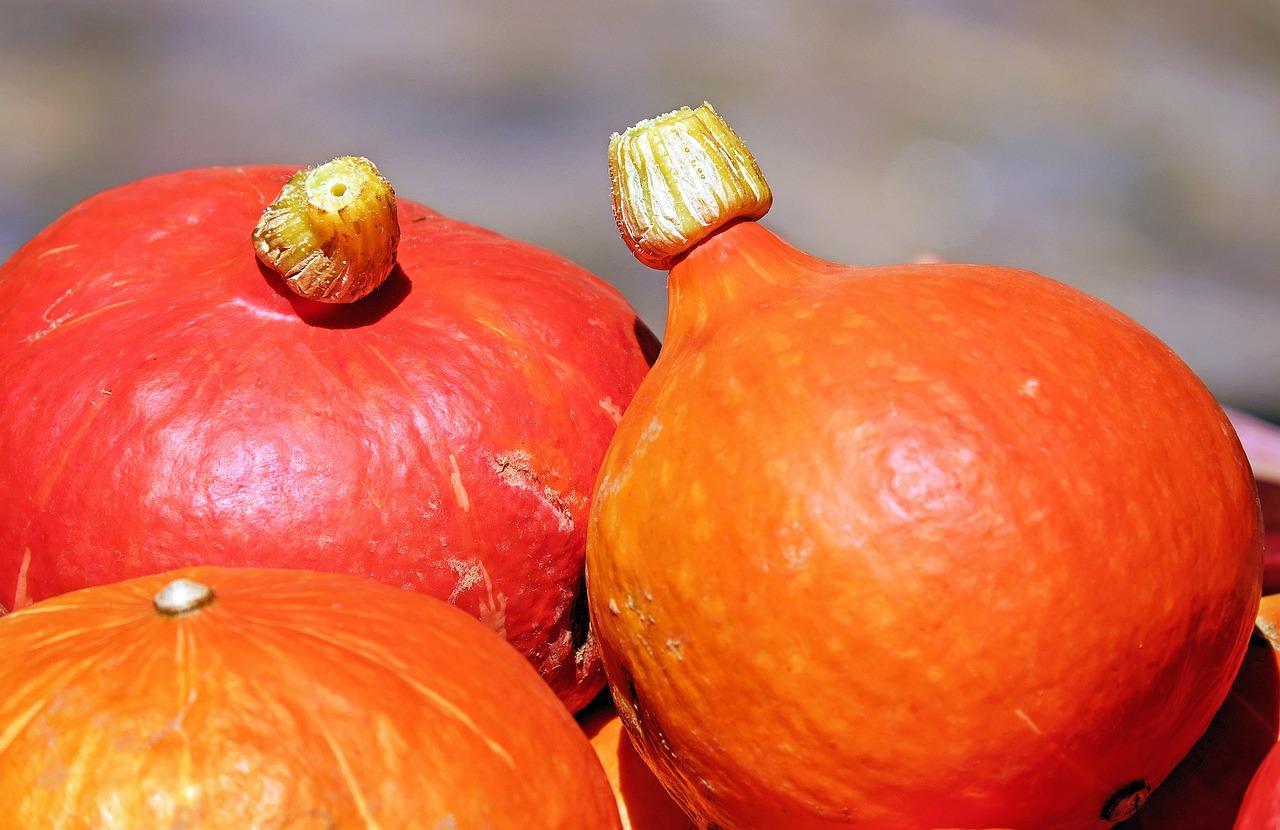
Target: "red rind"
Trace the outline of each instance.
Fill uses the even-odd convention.
[[[591,486],[617,419],[646,370],[644,329],[617,291],[557,255],[448,218],[401,199],[399,267],[378,291],[354,305],[333,307],[295,297],[255,259],[250,237],[256,220],[293,168],[249,167],[199,170],[151,178],[100,194],[74,208],[18,251],[0,272],[0,603],[11,608],[70,590],[190,564],[306,568],[358,574],[449,600],[503,632],[573,708],[589,701],[601,684],[596,655],[574,631]]]

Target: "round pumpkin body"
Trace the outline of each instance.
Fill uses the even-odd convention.
[[[247,569],[195,568],[69,593],[0,619],[0,725],[0,804],[7,828],[267,830],[482,827],[617,828],[618,822],[609,786],[588,743],[560,702],[522,657],[475,620],[439,601],[347,575]],[[212,588],[212,595],[174,593],[174,589]]]
[[[588,701],[603,683],[580,599],[588,502],[597,467],[620,414],[645,371],[645,331],[618,292],[555,254],[453,220],[401,199],[398,268],[376,292],[352,305],[332,306],[297,297],[256,260],[249,236],[264,207],[293,170],[284,166],[196,170],[147,179],[92,197],[43,231],[0,268],[0,590],[0,603],[11,609],[64,591],[192,564],[305,568],[363,575],[449,600],[504,633],[573,708]]]
[[[614,792],[623,830],[695,830],[695,826],[672,800],[634,749],[611,701],[599,700],[579,714],[580,722],[596,753]]]
[[[738,222],[696,246],[672,267],[670,323],[662,355],[629,408],[607,454],[596,491],[587,559],[592,614],[621,716],[651,767],[696,820],[726,828],[1102,827],[1129,816],[1200,736],[1227,693],[1248,641],[1260,589],[1260,529],[1254,481],[1230,424],[1208,391],[1170,350],[1131,320],[1082,293],[1034,274],[995,267],[947,265],[850,268],[804,256],[755,222]]]

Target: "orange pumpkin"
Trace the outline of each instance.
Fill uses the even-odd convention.
[[[1126,830],[1228,830],[1235,820],[1249,782],[1280,735],[1280,645],[1280,596],[1263,597],[1254,631],[1242,665],[1226,699],[1203,736],[1154,793],[1138,815],[1118,826]]]
[[[1130,816],[1205,731],[1241,664],[1259,601],[1261,532],[1256,490],[1241,447],[1219,405],[1187,366],[1149,332],[1094,298],[1036,274],[997,267],[944,264],[855,268],[800,253],[757,222],[772,200],[752,157],[708,106],[659,117],[615,138],[610,148],[618,226],[641,260],[670,268],[668,334],[662,353],[623,417],[598,479],[588,539],[588,588],[592,613],[619,712],[640,754],[695,821],[730,828],[1104,827]]]
[[[293,571],[195,568],[77,591],[0,618],[0,810],[5,828],[204,830],[363,828],[617,828],[618,821],[609,786],[588,743],[562,704],[521,656],[480,623],[443,602],[350,576]]]
[[[668,795],[635,751],[621,723],[611,699],[607,695],[601,697],[588,708],[579,713],[578,718],[601,762],[615,795],[623,830],[695,830],[695,827]]]

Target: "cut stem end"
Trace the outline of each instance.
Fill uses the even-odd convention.
[[[154,597],[153,604],[157,612],[164,616],[178,616],[195,611],[212,603],[215,597],[213,590],[208,586],[190,579],[180,578],[167,583]]]
[[[372,162],[362,157],[347,156],[298,172],[287,181],[275,201],[265,209],[253,233],[255,252],[262,262],[280,274],[290,288],[305,298],[331,303],[348,303],[361,299],[380,285],[391,274],[400,235],[394,190]]]
[[[615,219],[623,240],[643,264],[660,269],[667,269],[672,261],[723,226],[737,219],[757,219],[767,214],[772,202],[772,194],[753,156],[739,138],[708,102],[695,109],[686,107],[640,123],[609,141],[609,161]]]

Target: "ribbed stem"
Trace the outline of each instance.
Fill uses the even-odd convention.
[[[351,303],[369,294],[385,280],[393,268],[400,235],[394,190],[372,162],[365,158],[348,156],[297,173],[287,181],[276,200],[266,208],[254,231],[253,240],[258,258],[279,273],[293,291],[309,299],[332,303]]]
[[[696,109],[685,108],[641,122],[624,133],[611,136],[609,158],[615,218],[622,238],[642,264],[661,269],[669,268],[673,261],[720,228],[737,219],[755,219],[767,214],[773,197],[757,163],[738,136],[707,102]]]

